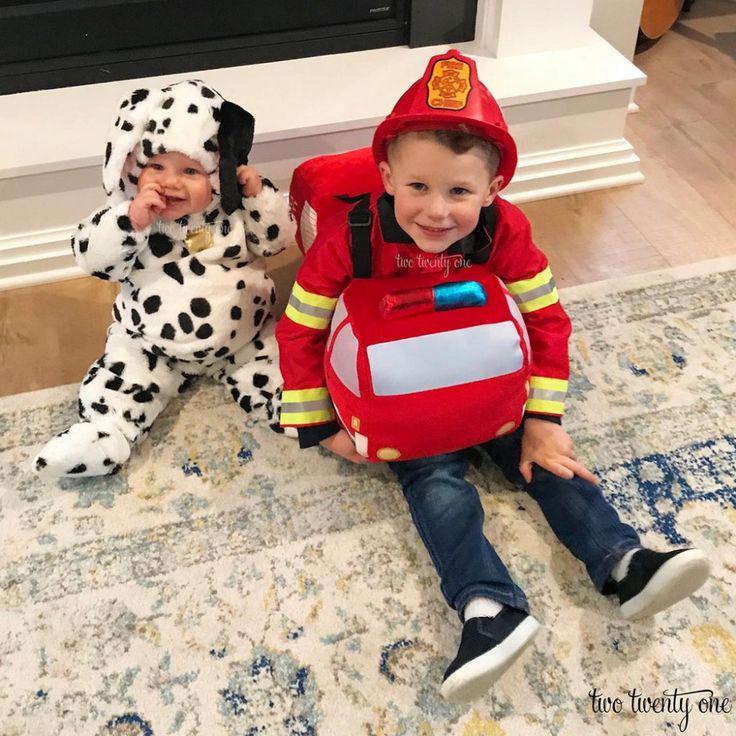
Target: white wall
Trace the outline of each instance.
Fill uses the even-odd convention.
[[[476,21],[476,41],[483,45],[490,55],[501,58],[584,46],[586,36],[589,32],[592,0],[494,0],[479,0]]]
[[[628,59],[633,59],[634,51],[642,8],[644,0],[594,0],[591,18],[591,27]]]

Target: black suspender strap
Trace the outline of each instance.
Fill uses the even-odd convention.
[[[371,236],[372,215],[369,209],[370,194],[365,194],[360,197],[355,205],[348,214],[348,219],[351,235],[351,255],[353,266],[353,278],[370,278],[372,274],[372,259]]]
[[[497,207],[495,203],[491,203],[491,205],[483,208],[486,229],[492,241],[496,228],[497,216]]]
[[[489,237],[489,241],[480,249],[472,254],[470,261],[477,263],[485,263],[488,261],[493,245],[494,236],[497,223],[497,207],[495,203],[491,203],[491,205],[483,208],[483,217],[485,229]]]
[[[372,215],[369,209],[370,194],[365,194],[352,197],[337,194],[338,199],[347,203],[356,203],[347,216],[351,234],[351,255],[354,278],[370,278],[372,274],[372,258],[371,235]],[[472,262],[480,263],[488,261],[497,222],[497,207],[493,202],[490,206],[483,208],[483,216],[485,229],[490,237],[490,242],[480,251],[467,255]]]

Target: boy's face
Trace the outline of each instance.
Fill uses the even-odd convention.
[[[493,176],[481,151],[474,148],[465,153],[457,154],[447,147],[434,140],[409,133],[404,135],[390,147],[389,161],[380,162],[379,167],[386,191],[394,197],[395,213],[398,224],[414,241],[421,250],[428,253],[442,253],[452,244],[471,233],[477,225],[482,207],[490,205],[503,183],[503,177]]]
[[[169,152],[151,157],[139,176],[138,185],[139,192],[147,185],[152,185],[165,200],[166,206],[158,215],[162,219],[171,221],[183,216],[203,211],[212,200],[212,189],[209,177],[199,162],[179,152]]]

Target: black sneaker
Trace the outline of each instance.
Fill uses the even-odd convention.
[[[468,619],[463,626],[462,637],[456,657],[445,672],[440,693],[446,700],[456,703],[467,702],[486,693],[490,686],[509,668],[535,636],[541,625],[531,615],[519,610],[505,606],[495,617],[479,617]]]
[[[618,584],[618,592],[622,615],[627,619],[637,619],[652,615],[689,596],[705,583],[710,573],[710,564],[704,553],[697,549],[674,550],[666,553],[640,548],[631,558],[626,576]]]

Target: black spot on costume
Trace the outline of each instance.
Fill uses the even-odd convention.
[[[274,287],[262,266],[253,268],[253,262],[290,244],[292,233],[286,198],[267,185],[257,196],[243,200],[241,191],[230,192],[220,179],[221,156],[232,168],[232,180],[238,186],[233,167],[246,161],[226,158],[237,155],[247,156],[249,145],[238,147],[240,139],[252,141],[253,118],[199,81],[189,80],[161,89],[138,89],[121,101],[104,148],[103,187],[108,194],[105,204],[80,224],[73,241],[75,260],[85,272],[120,283],[104,353],[87,372],[79,389],[79,422],[50,440],[31,463],[34,470],[45,477],[102,475],[117,472],[172,398],[188,387],[195,376],[208,374],[223,382],[239,406],[271,424],[277,405],[261,392],[267,384],[270,394],[281,384],[273,326],[258,332],[267,312],[252,302],[255,296],[268,300]],[[209,175],[213,198],[205,209],[168,222],[158,219],[142,231],[135,230],[127,213],[143,168],[155,152],[178,151],[198,161]],[[212,241],[193,254],[186,246],[190,234],[200,230],[210,232]],[[234,119],[241,128],[221,136],[221,126]],[[269,234],[277,234],[278,244],[269,242]]]

